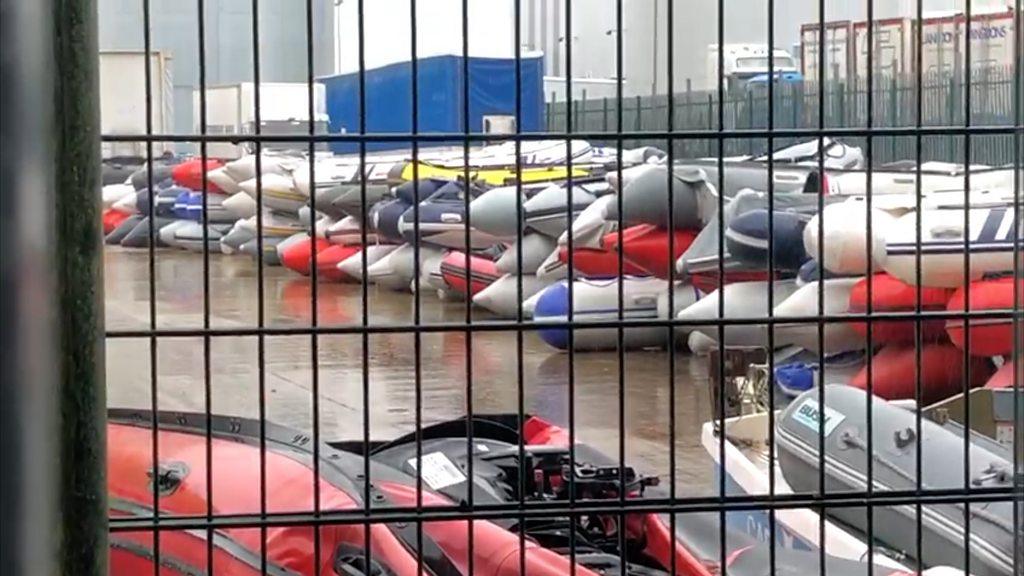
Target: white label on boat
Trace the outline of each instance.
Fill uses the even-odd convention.
[[[446,487],[464,482],[466,478],[460,469],[442,452],[433,452],[422,456],[422,471],[420,475],[425,483],[433,490],[440,490]],[[415,471],[417,468],[417,459],[413,457],[406,461]]]
[[[844,415],[826,406],[822,412],[818,402],[812,398],[807,398],[801,404],[794,413],[793,419],[816,432],[823,427],[823,434],[827,436],[845,419]]]

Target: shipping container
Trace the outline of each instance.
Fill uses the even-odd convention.
[[[853,52],[855,59],[855,72],[858,80],[865,83],[868,78],[868,68],[870,64],[872,78],[879,79],[885,77],[907,73],[913,70],[914,59],[913,22],[908,17],[874,20],[870,41],[873,45],[873,54],[869,59],[869,45],[868,22],[864,21],[853,23]]]
[[[279,135],[295,134],[300,136],[309,134],[309,84],[300,82],[292,83],[260,83],[260,133]],[[255,85],[249,81],[235,84],[211,87],[206,90],[207,134],[255,134]],[[315,82],[313,86],[313,104],[317,133],[326,133],[329,121],[326,109],[326,91],[323,83]],[[207,149],[208,156],[218,158],[237,158],[252,149],[251,143],[209,143]],[[198,89],[193,93],[194,131],[200,134],[200,93]],[[308,149],[305,145],[286,143],[265,143],[263,149],[301,148]]]
[[[418,59],[416,88],[418,100],[417,132],[442,134],[479,133],[507,130],[516,113],[516,63],[515,59],[471,57],[465,64],[468,70],[468,126],[464,126],[463,106],[463,57],[447,55]],[[365,128],[368,133],[413,133],[412,112],[412,66],[408,61],[365,71]],[[319,78],[326,88],[326,103],[331,133],[358,133],[361,127],[360,102],[360,75],[355,73]],[[520,60],[519,92],[521,100],[520,129],[524,132],[535,132],[544,129],[543,106],[543,66],[541,54],[523,54]],[[408,148],[409,142],[375,142],[367,145],[368,150]],[[359,149],[355,143],[334,142],[330,148],[337,152],[351,152]],[[448,145],[461,142],[455,137]]]
[[[966,37],[971,41],[970,67],[975,70],[993,68],[1012,67],[1014,63],[1015,32],[1013,10],[1004,12],[972,15],[969,33],[964,35],[967,25],[965,15],[959,14],[925,19],[923,27],[922,52],[923,72],[928,75],[950,73],[963,70],[966,57]]]
[[[170,54],[158,51],[150,53],[150,80],[148,90],[151,97],[151,126],[147,127],[146,114],[146,57],[144,51],[126,50],[109,50],[99,52],[100,109],[101,133],[109,135],[135,136],[146,135],[148,127],[154,134],[173,132],[174,111],[173,106],[173,87]],[[147,153],[145,142],[103,142],[102,153],[104,158],[121,157],[144,157]],[[170,143],[158,143],[153,144],[153,154],[159,155],[171,149]]]
[[[837,21],[825,23],[825,46],[824,71],[826,81],[845,81],[852,76],[851,72],[853,65],[852,49],[853,25],[852,21]],[[819,55],[821,48],[821,40],[818,33],[819,25],[815,24],[806,24],[801,27],[800,62],[803,77],[809,81],[815,82],[821,79],[819,67],[822,59]]]
[[[970,32],[965,34],[966,16],[960,11],[927,14],[922,23],[921,57],[923,74],[927,78],[939,75],[946,77],[963,73],[966,56],[966,37],[971,41],[970,65],[973,71],[1012,68],[1014,64],[1015,28],[1013,9],[972,14]],[[872,30],[873,52],[873,77],[880,78],[885,76],[915,74],[917,59],[917,23],[913,18],[876,19]],[[861,82],[866,82],[868,68],[868,22],[835,21],[826,23],[826,80],[848,80],[851,74]],[[817,22],[801,26],[801,58],[804,77],[811,81],[817,80],[820,43]]]

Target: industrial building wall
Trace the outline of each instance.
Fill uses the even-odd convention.
[[[150,0],[151,39],[152,49],[166,52],[172,57],[174,132],[189,133],[193,128],[193,92],[199,85],[198,3],[178,0]],[[251,3],[234,0],[206,0],[206,83],[210,86],[253,80],[252,20]],[[307,79],[306,23],[306,2],[294,0],[259,0],[260,46],[261,82],[301,82]],[[143,23],[143,0],[98,0],[100,50],[140,50],[144,48]],[[334,70],[334,48],[332,18],[334,0],[313,0],[314,50],[314,75],[329,74]],[[125,77],[125,83],[137,80]]]
[[[470,57],[495,58],[511,58],[515,55],[514,18],[515,0],[418,0],[416,4],[416,50],[418,59],[446,55],[459,56],[463,55],[462,10],[465,1],[468,7],[468,53]],[[412,53],[412,17],[410,0],[375,0],[363,2],[363,56],[365,69],[373,69],[410,60]],[[358,2],[354,0],[340,0],[334,13],[336,74],[346,74],[359,69],[359,47]]]

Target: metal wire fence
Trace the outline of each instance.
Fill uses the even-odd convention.
[[[805,81],[776,83],[770,110],[767,84],[754,85],[747,89],[730,89],[721,102],[726,129],[761,130],[768,128],[770,115],[776,129],[813,129],[816,125],[819,102],[825,107],[824,122],[828,128],[858,128],[868,125],[868,79],[862,78],[845,81],[827,80],[822,91],[814,78]],[[925,126],[959,126],[965,123],[966,75],[928,73],[919,85],[913,75],[884,75],[871,79],[872,123],[878,127],[914,127],[919,123],[915,105],[919,86],[922,105],[920,123]],[[669,124],[668,111],[673,110],[672,125],[679,131],[715,130],[719,99],[716,90],[686,90],[673,95],[633,96],[622,100],[623,125],[633,132],[664,131]],[[1015,70],[1011,67],[990,67],[976,70],[971,74],[970,121],[975,126],[1014,126]],[[617,98],[588,98],[584,90],[581,98],[570,103],[550,101],[546,104],[547,130],[564,130],[567,108],[572,110],[574,127],[582,131],[597,133],[614,133],[619,111]],[[1015,156],[1013,136],[1007,135],[983,139],[971,148],[970,162],[998,166],[1013,164]],[[921,156],[927,161],[960,162],[965,158],[963,140],[951,135],[942,138],[928,138]],[[915,154],[913,139],[881,136],[877,141],[875,162],[882,164],[913,158]],[[764,139],[747,138],[728,142],[726,149],[728,155],[761,155],[768,152]],[[682,141],[675,148],[681,157],[714,156],[711,142],[697,143]],[[635,146],[663,146],[662,140],[638,138],[629,142]],[[780,138],[775,143],[780,146],[796,142],[798,138]],[[861,146],[866,142],[863,137],[852,137],[850,143]]]
[[[766,86],[765,94],[678,94],[673,69],[674,38],[688,29],[684,3],[667,2],[668,97],[623,99],[621,82],[615,98],[550,106],[547,133],[459,134],[461,152],[450,179],[459,183],[464,247],[472,245],[473,154],[483,142],[512,142],[507,184],[515,198],[509,247],[523,263],[530,163],[522,149],[536,141],[588,139],[610,145],[612,160],[599,168],[565,154],[556,183],[565,199],[553,212],[569,230],[579,211],[572,198],[580,186],[609,178],[622,187],[609,203],[607,239],[621,246],[631,223],[625,189],[638,174],[626,161],[626,149],[644,143],[665,149],[654,205],[667,255],[663,275],[667,314],[635,315],[626,306],[629,261],[622,250],[609,253],[616,275],[610,312],[593,319],[574,305],[586,286],[565,275],[565,309],[557,318],[530,318],[520,306],[510,318],[479,318],[468,298],[458,320],[431,321],[424,317],[426,247],[413,240],[409,322],[378,322],[370,304],[374,287],[361,283],[357,321],[321,322],[323,251],[309,249],[309,323],[281,326],[267,318],[268,203],[280,199],[264,146],[291,141],[309,158],[292,177],[308,179],[310,212],[319,211],[317,143],[355,142],[360,176],[346,183],[358,198],[357,221],[369,222],[377,183],[366,176],[367,144],[389,142],[407,145],[410,234],[422,238],[423,155],[453,135],[421,133],[417,40],[427,0],[409,1],[412,131],[368,132],[364,113],[357,132],[322,135],[311,121],[306,136],[263,134],[260,90],[254,92],[255,133],[239,137],[207,133],[205,1],[198,0],[199,128],[198,134],[173,134],[103,135],[105,142],[140,141],[148,147],[144,190],[156,190],[154,143],[199,143],[201,212],[210,215],[213,184],[205,165],[209,143],[243,140],[253,145],[255,322],[215,323],[211,307],[211,227],[201,228],[202,307],[199,326],[167,326],[158,314],[158,210],[153,192],[141,215],[148,217],[146,326],[107,329],[107,341],[144,341],[148,352],[148,410],[112,410],[109,423],[111,559],[115,574],[509,574],[614,573],[627,574],[904,573],[950,564],[971,574],[1021,574],[1022,426],[1020,369],[1012,370],[1007,467],[978,461],[979,434],[965,433],[979,417],[969,389],[977,367],[968,328],[956,357],[959,375],[951,393],[963,392],[962,427],[943,462],[921,462],[938,424],[925,415],[928,329],[935,323],[1011,326],[999,354],[1011,366],[1021,363],[1020,217],[1022,106],[1020,39],[1012,73],[981,79],[966,70],[962,82],[929,84],[923,79],[868,78],[869,89]],[[960,243],[942,244],[955,260],[955,281],[944,288],[964,290],[965,309],[925,307],[929,229],[920,217],[909,228],[911,305],[894,311],[874,303],[878,266],[869,256],[854,276],[865,279],[868,305],[862,310],[835,310],[826,294],[826,280],[809,282],[812,305],[800,313],[780,315],[784,280],[794,277],[778,248],[789,216],[777,175],[793,164],[763,161],[764,252],[756,295],[765,305],[736,315],[721,295],[705,318],[677,317],[677,283],[692,280],[674,264],[685,214],[675,208],[695,183],[715,171],[717,193],[699,200],[719,257],[703,276],[717,289],[734,280],[727,261],[729,155],[755,154],[796,141],[817,141],[819,150],[830,136],[861,146],[867,170],[857,172],[870,193],[880,163],[910,159],[910,203],[899,210],[921,214],[931,205],[924,160],[1008,164],[998,230],[1003,264],[994,266],[1013,285],[1010,304],[974,310],[970,268],[987,266],[969,230],[990,227],[972,216],[972,171],[960,171],[962,198],[943,230],[961,229]],[[867,324],[862,348],[872,353],[880,338],[872,328],[900,321],[912,325],[909,342],[912,413],[895,431],[877,409],[890,404],[873,396],[878,359],[867,353],[863,402],[843,415],[825,385],[802,397],[806,467],[800,487],[781,475],[783,406],[774,392],[766,394],[759,428],[738,444],[762,448],[763,489],[737,490],[729,465],[736,462],[729,388],[752,364],[728,349],[738,333],[763,333],[764,373],[775,375],[775,350],[795,324],[807,327],[814,363],[824,372],[834,328]],[[680,492],[676,369],[683,332],[700,328],[721,348],[708,359],[713,396],[714,494],[693,497]],[[661,487],[630,465],[626,443],[627,340],[640,329],[661,333],[668,363],[664,396],[669,474]],[[606,432],[617,439],[616,454],[602,455],[579,438],[577,343],[599,328],[614,332],[615,410]],[[414,378],[411,433],[383,442],[371,428],[374,336],[409,335],[406,363]],[[361,437],[334,441],[321,431],[325,390],[320,351],[325,339],[342,335],[358,340]],[[308,338],[310,432],[284,430],[267,420],[275,392],[268,386],[267,355],[272,338]],[[564,330],[567,367],[557,393],[566,403],[565,422],[545,423],[527,414],[526,340],[541,330]],[[257,412],[252,420],[214,412],[213,361],[215,342],[233,337],[255,340]],[[463,336],[464,381],[463,418],[438,424],[425,410],[424,393],[432,357],[423,340],[440,332]],[[514,401],[504,416],[482,414],[474,407],[475,339],[486,333],[515,334],[505,353],[515,357]],[[161,404],[160,349],[182,340],[192,342],[191,361],[201,365],[200,412],[176,412]],[[254,83],[261,84],[260,54],[273,48],[261,34],[259,0],[252,0],[250,33]],[[370,0],[358,0],[359,110],[366,110],[364,9]],[[862,254],[872,254],[876,193],[863,194]],[[827,262],[825,217],[803,223],[821,239],[809,259]],[[465,78],[471,26],[469,0],[463,0],[459,17]],[[833,179],[851,172],[828,167],[825,154],[815,154],[802,168]],[[565,270],[579,270],[581,238],[565,235]],[[765,516],[760,539],[735,528],[733,517]],[[308,118],[314,118],[313,42],[307,45]],[[154,28],[149,0],[144,0],[143,51],[151,52]],[[588,7],[564,2],[564,37],[573,39],[573,13]],[[833,199],[810,189],[810,211],[821,215]],[[841,551],[834,545],[851,522],[864,530]],[[565,44],[566,93],[572,94],[573,42]],[[717,43],[725,44],[725,0],[718,0]],[[515,3],[514,46],[521,46],[522,3]],[[880,543],[900,531],[907,548],[893,552]],[[711,157],[697,178],[684,160],[697,156]],[[768,0],[768,46],[775,44],[774,1]],[[307,38],[313,38],[313,2],[304,2]],[[613,5],[618,31],[630,5],[620,0]],[[360,246],[369,246],[376,231],[365,225],[358,230]],[[515,274],[516,301],[527,300],[523,274]],[[470,249],[462,257],[464,283],[472,284]],[[614,58],[622,78],[623,40],[619,33]],[[371,257],[362,249],[358,268],[366,279]],[[308,225],[311,240],[324,224],[313,216]],[[937,419],[948,425],[957,419],[949,407]],[[469,102],[470,82],[461,82],[463,102]],[[520,118],[523,104],[517,91],[514,115]],[[463,126],[469,126],[469,105],[462,106]],[[841,476],[856,461],[864,468]]]

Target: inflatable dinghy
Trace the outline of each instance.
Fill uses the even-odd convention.
[[[283,248],[279,246],[279,258],[283,266],[304,276],[311,275],[312,257],[313,251],[316,250],[318,259],[330,244],[325,240],[321,238],[311,238],[307,237],[305,240],[295,242]]]
[[[523,236],[520,242],[513,242],[495,262],[498,271],[507,274],[516,274],[531,275],[536,273],[538,269],[545,260],[556,248],[556,243],[551,237],[535,232],[529,232]],[[520,251],[522,255],[522,263],[518,261]]]
[[[247,224],[246,220],[241,219],[236,222],[225,236],[221,240],[221,249],[223,253],[228,254],[234,253],[240,251],[242,246],[248,243],[255,238],[255,232]]]
[[[140,214],[131,214],[129,215],[124,215],[124,219],[112,230],[104,237],[104,243],[108,245],[119,245],[121,242],[145,217]],[[119,215],[124,213],[117,212]]]
[[[223,163],[218,159],[208,158],[196,158],[184,161],[174,166],[171,171],[171,178],[177,185],[197,191],[203,191],[204,173],[223,167]],[[224,193],[220,188],[206,177],[207,192]]]
[[[618,229],[617,210],[618,195],[610,194],[598,198],[577,216],[569,230],[562,234],[558,240],[558,245],[568,245],[568,234],[572,234],[574,248],[600,248],[603,236]]]
[[[919,287],[912,286],[884,272],[873,274],[870,287],[871,313],[911,313],[916,311],[918,306],[917,294]],[[914,343],[916,339],[916,320],[871,320],[872,345],[899,343]],[[952,293],[949,289],[920,287],[921,296],[920,307],[922,311],[929,312],[945,310]],[[850,292],[849,312],[853,313],[868,314],[869,290],[868,278],[861,278]],[[919,322],[921,329],[921,337],[924,342],[933,342],[945,337],[945,324],[943,320],[923,320]],[[852,328],[866,338],[868,331],[867,322],[851,323]]]
[[[323,204],[329,204],[330,213],[337,217],[346,215],[359,218],[364,214],[364,207],[368,214],[369,207],[384,199],[391,193],[386,185],[366,185],[364,205],[364,194],[360,185],[342,185],[326,190],[318,198],[318,209]],[[319,201],[322,197],[323,202]]]
[[[110,209],[105,209],[102,214],[102,222],[103,234],[107,236],[126,220],[130,218],[132,215]]]
[[[228,212],[237,219],[244,219],[249,218],[255,215],[257,210],[256,202],[252,197],[245,193],[237,193],[221,201],[222,208]]]
[[[474,295],[472,299],[473,303],[489,311],[502,318],[516,318],[521,306],[521,302],[537,294],[551,283],[538,278],[533,274],[516,275],[512,274],[506,274]],[[520,294],[519,288],[520,284],[523,288]]]
[[[318,279],[322,281],[351,282],[355,280],[337,267],[340,263],[359,253],[363,248],[358,245],[330,245],[317,255],[317,273]]]
[[[750,267],[766,267],[769,262],[769,248],[774,254],[773,263],[776,269],[791,271],[797,270],[810,258],[804,248],[803,235],[808,221],[807,217],[794,212],[778,211],[771,212],[759,209],[745,213],[734,218],[729,224],[725,233],[725,244],[729,254],[737,259],[743,264]]]
[[[732,283],[715,290],[691,305],[681,310],[677,315],[678,319],[696,323],[692,328],[717,342],[719,338],[719,327],[713,324],[701,325],[699,321],[716,321],[720,318],[728,319],[745,318],[763,318],[768,316],[770,312],[768,305],[768,281],[753,281]],[[766,347],[768,343],[768,333],[767,326],[763,324],[732,324],[723,326],[725,347]],[[776,303],[782,302],[798,289],[792,279],[774,282],[774,298]],[[720,300],[724,300],[723,315],[719,315]],[[777,345],[783,345],[782,340],[777,340]]]
[[[150,225],[151,221],[149,217],[143,217],[133,229],[124,236],[120,243],[122,247],[131,248],[142,248],[149,247],[150,243]],[[166,247],[167,245],[160,240],[159,234],[159,230],[175,221],[172,218],[158,216],[153,219],[154,224],[152,233],[156,247]]]
[[[925,286],[957,288],[967,281],[977,280],[988,274],[1006,273],[1014,270],[1014,221],[1017,220],[1017,247],[1024,241],[1024,224],[1015,208],[1002,208],[969,209],[969,231],[965,230],[964,211],[955,209],[923,211],[920,216],[921,234],[920,246],[916,242],[917,213],[910,213],[900,218],[889,227],[885,240],[885,258],[882,264],[887,272],[909,284],[916,284],[916,258],[920,255],[921,260],[920,283]],[[970,277],[965,277],[965,250],[969,253]]]
[[[695,301],[698,295],[691,286],[680,284],[674,287],[662,279],[625,277],[621,279],[603,280],[579,280],[574,282],[572,297],[572,321],[584,325],[574,329],[572,346],[576,350],[613,350],[617,348],[619,332],[617,328],[585,328],[587,322],[611,322],[619,319],[619,283],[622,282],[622,318],[628,320],[670,318],[667,308],[659,309],[659,297],[671,289],[675,290],[675,303],[677,308],[687,307]],[[533,311],[533,318],[536,323],[569,321],[569,285],[564,281],[553,284],[540,293]],[[627,350],[667,346],[670,330],[665,326],[633,327],[623,329],[623,344]],[[546,343],[561,350],[568,350],[570,343],[569,328],[541,328],[538,333]]]
[[[465,249],[468,235],[470,249],[484,249],[497,243],[499,239],[470,225],[465,219],[465,204],[463,199],[458,197],[433,197],[420,203],[418,211],[418,227],[415,221],[417,217],[417,211],[410,207],[398,220],[398,229],[404,241],[412,243],[423,242],[446,248]]]
[[[367,280],[371,282],[394,290],[407,291],[416,273],[414,265],[416,248],[408,244],[403,244],[367,268]],[[419,250],[419,260],[421,264],[425,262],[430,258],[442,255],[443,251],[437,248],[422,246]]]
[[[308,202],[308,197],[296,190],[292,177],[270,173],[262,175],[259,179],[255,178],[238,183],[241,190],[257,201],[262,201],[262,205],[266,208],[287,213],[295,213]],[[258,192],[258,186],[262,186],[262,196]]]
[[[862,275],[867,274],[870,262],[873,271],[879,271],[884,258],[886,234],[896,219],[888,213],[873,206],[870,215],[872,241],[869,245],[867,236],[869,215],[866,202],[862,197],[835,204],[826,205],[820,214],[814,215],[803,229],[803,245],[807,255],[815,259],[821,259],[826,270],[839,275]],[[818,243],[822,228],[824,243]]]
[[[222,192],[227,195],[234,195],[241,191],[237,182],[232,179],[223,166],[212,170],[207,173],[208,182],[215,186]]]
[[[966,324],[969,335],[969,347],[971,355],[986,356],[1012,355],[1015,343],[1013,336],[1013,312],[1015,308],[1015,286],[1020,298],[1024,302],[1024,279],[1016,279],[1009,277],[972,282],[966,292],[964,288],[958,288],[949,300],[947,309],[951,312],[961,312],[966,309],[972,312],[1004,310],[1006,314],[1002,317],[992,318],[972,318]],[[958,348],[963,349],[968,343],[964,319],[951,319],[946,322],[946,330],[951,340]],[[1024,306],[1023,302],[1016,305],[1017,312]]]
[[[507,241],[515,240],[518,232],[516,215],[517,209],[522,209],[525,216],[525,203],[537,193],[552,186],[551,184],[535,184],[519,186],[505,186],[489,189],[472,200],[470,204],[470,217],[474,227],[481,231]],[[521,200],[517,200],[517,193],[521,190]]]
[[[716,191],[707,183],[705,172],[698,170],[674,169],[672,177],[672,206],[669,205],[669,178],[665,167],[658,166],[636,176],[620,193],[622,197],[622,220],[624,224],[651,224],[667,228],[671,224],[677,229],[699,229],[712,218],[717,209]]]
[[[464,574],[469,560],[465,547],[471,533],[476,545],[471,559],[475,574],[498,576],[541,576],[621,574],[628,576],[662,576],[671,572],[686,576],[763,576],[771,546],[728,526],[720,527],[718,513],[683,513],[674,520],[643,510],[646,498],[656,503],[668,497],[656,480],[584,443],[569,448],[567,431],[533,415],[498,414],[443,421],[424,428],[418,455],[416,436],[339,440],[312,447],[303,432],[243,418],[178,412],[153,413],[111,409],[106,430],[109,515],[120,520],[144,522],[153,516],[153,494],[158,488],[160,512],[176,517],[201,516],[214,501],[219,515],[242,516],[259,510],[292,511],[309,508],[309,491],[298,487],[317,486],[325,509],[354,514],[369,507],[380,513],[414,506],[450,508],[471,498],[485,508],[511,507],[518,502],[559,503],[582,497],[569,491],[560,466],[547,466],[574,454],[588,465],[573,478],[589,497],[612,504],[622,494],[641,505],[621,519],[614,514],[591,514],[587,521],[560,516],[538,524],[456,519],[424,523],[421,534],[400,523],[333,525],[317,532],[306,526],[268,526],[264,541],[257,529],[224,527],[208,540],[201,531],[167,530],[156,543],[150,531],[115,531],[109,539],[111,576],[203,574],[211,563],[225,576],[282,576]],[[818,570],[820,551],[779,548],[773,556],[779,574],[809,574]],[[830,576],[862,576],[869,568],[864,563],[825,555],[825,568]],[[160,444],[159,486],[150,486],[147,477],[153,472],[150,453],[154,440]],[[515,478],[535,479],[537,488],[526,495],[517,494]],[[871,567],[875,576],[896,576],[896,570],[879,565]],[[575,534],[576,554],[569,554],[563,534]],[[207,475],[217,479],[211,490],[202,485]],[[511,458],[519,446],[525,446],[525,458]],[[266,476],[263,492],[252,479]],[[368,465],[371,483],[363,476]]]
[[[917,418],[914,412],[894,406],[880,398],[870,399],[863,391],[845,386],[825,386],[823,407],[819,403],[818,391],[808,392],[794,400],[780,417],[776,434],[779,464],[786,482],[797,492],[818,492],[819,466],[825,465],[826,490],[830,493],[853,492],[862,493],[868,489],[867,458],[873,457],[872,484],[876,494],[893,491],[970,489],[979,487],[1010,489],[1013,485],[1013,456],[1007,448],[986,437],[965,430],[951,419],[942,425],[926,419],[920,421],[921,437],[916,437]],[[956,503],[923,506],[883,506],[874,508],[873,535],[881,545],[910,554],[918,553],[917,526],[921,527],[921,562],[924,567],[965,565],[965,550],[970,550],[970,574],[989,576],[1010,576],[1014,570],[1014,556],[1024,552],[1014,516],[1014,503],[1008,499],[972,506],[969,525],[970,547],[965,540],[964,506]],[[867,516],[863,507],[827,507],[827,515],[853,528],[867,532]],[[868,411],[871,410],[872,455],[868,453]],[[964,445],[969,445],[969,469],[965,471]],[[918,482],[917,450],[921,451],[920,486]],[[819,452],[819,434],[824,434],[824,449]],[[965,477],[970,479],[972,486],[964,486]]]
[[[570,221],[568,215],[571,209],[573,219],[592,203],[596,200],[595,196],[584,187],[574,184],[571,193],[565,187],[554,185],[538,192],[523,204],[523,211],[524,223],[528,228],[556,239],[567,230]],[[510,219],[514,227],[514,217]],[[571,197],[571,208],[568,205]]]
[[[821,313],[827,316],[840,315],[849,311],[850,293],[860,280],[856,278],[836,278],[823,281],[825,285],[821,286],[819,281],[805,284],[775,306],[773,314],[776,318],[799,317],[817,317]],[[826,356],[864,348],[866,343],[864,337],[855,330],[850,322],[825,322],[821,331],[823,338],[819,343],[819,321],[777,324],[775,330],[775,345],[795,345],[813,352],[823,352]],[[823,306],[819,307],[819,291],[823,292]]]
[[[649,276],[648,271],[638,266],[631,261],[622,257],[620,266],[620,256],[609,246],[605,248],[573,248],[571,266],[575,273],[581,277],[596,279],[617,277],[622,275],[635,276]],[[559,246],[557,254],[558,261],[567,267],[571,264],[567,246]]]
[[[362,282],[364,277],[363,270],[365,254],[365,264],[367,269],[398,248],[398,245],[384,244],[375,244],[366,246],[361,250],[338,263],[336,268],[344,275],[356,282]]]
[[[694,230],[676,229],[671,235],[668,230],[649,224],[642,224],[622,230],[621,243],[618,232],[610,232],[604,236],[604,244],[609,250],[622,253],[624,260],[640,269],[645,273],[663,279],[669,279],[671,270],[677,258],[687,250],[698,234]]]
[[[364,231],[364,224],[355,217],[347,216],[323,229],[318,226],[318,231],[323,230],[324,237],[332,244],[347,245],[363,245],[364,235],[367,244],[378,242],[379,238],[377,232],[368,229]]]
[[[896,344],[884,346],[871,358],[871,371],[872,393],[887,400],[915,400],[915,383],[920,379],[922,403],[926,405],[948,398],[964,391],[964,353],[948,343],[927,343],[917,353],[913,344],[903,345]],[[994,372],[991,364],[986,358],[970,357],[970,389],[984,385]],[[867,365],[849,382],[854,387],[867,390],[869,379]],[[917,367],[917,355],[920,354],[920,372]]]
[[[495,282],[501,275],[498,271],[493,260],[480,255],[472,254],[467,257],[465,253],[457,251],[451,251],[440,261],[440,271],[446,285],[452,292],[471,297],[477,294]]]

